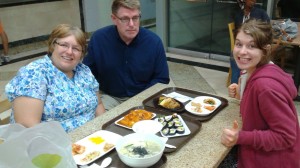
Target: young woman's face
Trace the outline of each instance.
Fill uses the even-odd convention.
[[[66,74],[69,75],[73,73],[73,70],[78,64],[81,61],[82,57],[82,48],[78,43],[73,35],[71,35],[64,38],[57,39],[54,43],[54,50],[51,57],[54,67],[55,66],[60,70]]]
[[[237,64],[240,69],[245,70],[249,73],[251,73],[255,70],[257,65],[261,60],[263,53],[261,49],[257,48],[256,44],[254,42],[253,38],[249,35],[246,34],[242,31],[240,31],[237,35],[235,42],[235,47],[234,45],[233,54],[234,58]]]

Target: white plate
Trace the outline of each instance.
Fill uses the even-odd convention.
[[[123,116],[122,118],[121,118],[114,122],[116,125],[129,129],[133,129],[131,128],[126,126],[118,123],[118,122],[124,118]],[[150,119],[152,119],[157,115],[154,113],[152,113],[152,118]]]
[[[174,137],[185,136],[190,134],[191,132],[190,130],[180,115],[177,114],[177,115],[180,120],[180,121],[185,129],[185,132],[182,134],[177,133],[174,135],[165,135],[161,132],[163,131],[160,131],[161,135],[161,136],[170,138]],[[170,116],[164,116],[166,117],[170,117],[173,115],[168,115]],[[158,121],[158,118],[154,119],[157,121]]]
[[[103,149],[105,144],[108,143],[116,145],[117,140],[122,137],[121,135],[108,131],[104,130],[100,130],[76,142],[75,144],[83,145],[86,148],[84,153],[75,155],[73,157],[77,165],[85,165],[90,163],[94,161],[110,151],[116,147],[114,147],[105,152],[104,151]],[[86,157],[84,156],[94,151],[99,151],[100,153],[100,155],[96,157],[91,160],[86,162],[82,161],[82,158]],[[97,138],[95,137],[100,137],[105,140],[104,141],[103,143],[97,144],[91,141],[89,138]]]
[[[162,129],[163,125],[156,120],[141,120],[143,121],[139,121],[132,126],[133,131],[137,133],[148,133],[155,134],[157,133]]]
[[[186,103],[185,109],[189,112],[195,115],[204,116],[208,115],[215,111],[221,104],[221,101],[218,99],[214,97],[206,96],[201,96],[194,98],[194,99],[187,104]],[[197,112],[195,109],[195,107],[191,105],[192,102],[196,103],[200,103],[202,105],[201,108],[202,111],[201,112]],[[205,98],[206,99],[213,99],[215,101],[215,105],[212,105],[204,103]],[[203,107],[205,106],[213,106],[215,107],[214,110],[211,111],[206,109],[206,108]]]

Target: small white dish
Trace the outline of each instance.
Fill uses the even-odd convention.
[[[185,109],[189,112],[195,115],[202,116],[206,116],[212,113],[221,105],[221,101],[218,99],[214,97],[206,96],[200,96],[195,98],[187,104],[186,103]],[[192,106],[192,103],[197,103],[201,104],[201,112],[199,112],[197,111],[195,106]],[[208,104],[204,101],[208,99],[210,99],[214,100],[215,103],[213,104]],[[209,110],[204,107],[206,106],[213,106],[214,108],[213,110]]]
[[[134,132],[139,133],[146,133],[155,134],[161,130],[163,126],[162,124],[157,121],[153,120],[141,120],[143,121],[138,121],[138,122],[134,124],[132,128]]]
[[[106,143],[116,145],[116,143],[122,136],[118,134],[108,131],[104,130],[100,130],[76,142],[75,144],[81,145],[85,147],[85,149],[84,153],[75,155],[73,157],[77,165],[86,165],[91,163],[97,159],[101,157],[116,147],[113,147],[106,151],[104,151],[104,147]],[[100,152],[99,156],[97,156],[90,160],[85,162],[81,160],[88,154],[95,151],[96,151]],[[90,140],[93,138],[99,138],[99,137],[104,140],[104,141],[98,144],[97,144]]]

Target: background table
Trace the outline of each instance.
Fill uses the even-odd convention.
[[[295,66],[293,78],[294,78],[294,82],[297,89],[297,90],[299,89],[300,81],[300,22],[295,22],[298,26],[298,33],[296,37],[297,38],[294,38],[292,42],[285,41],[281,41],[279,42],[283,45],[290,45],[294,47],[294,53],[296,56]],[[298,95],[299,96],[295,99],[299,101],[300,100],[300,96]],[[275,38],[274,40],[275,44],[277,41]]]

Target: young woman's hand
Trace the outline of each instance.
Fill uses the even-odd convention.
[[[233,124],[233,127],[229,129],[224,129],[221,137],[221,142],[224,146],[229,147],[231,147],[235,145],[238,139],[239,128],[238,127],[238,122],[235,120]]]
[[[238,84],[234,83],[230,85],[229,84],[228,89],[229,97],[236,98],[240,97],[238,96],[239,94],[238,90],[239,88]]]

